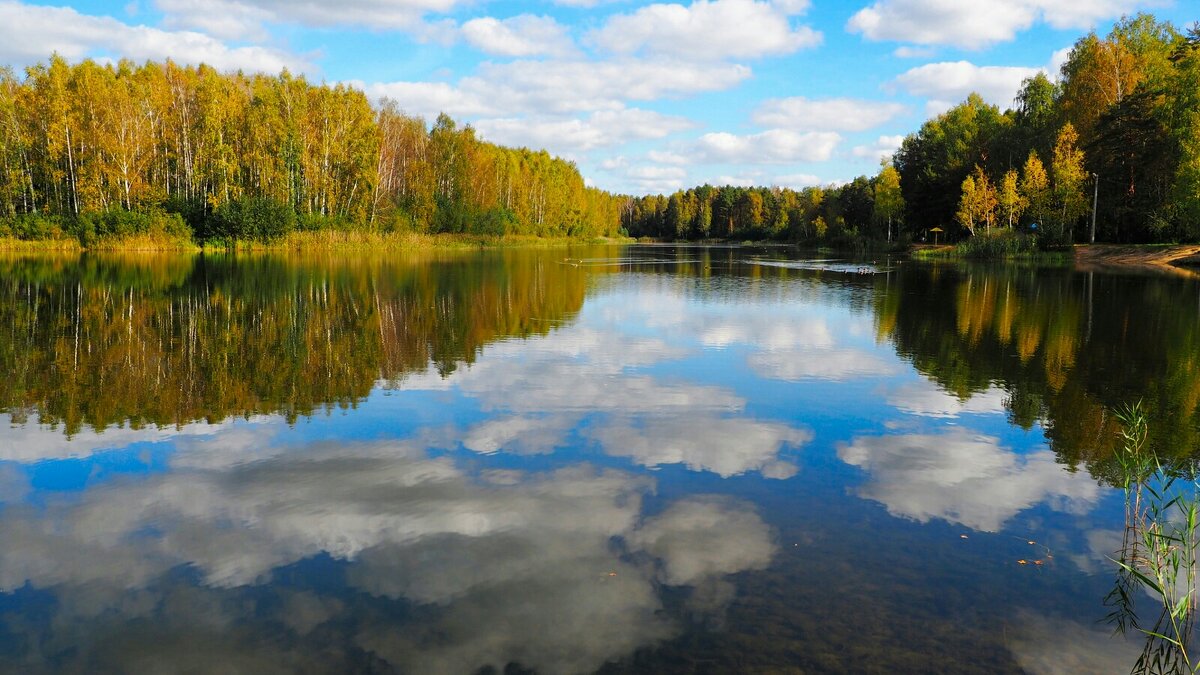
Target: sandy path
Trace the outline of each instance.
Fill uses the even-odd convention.
[[[1138,270],[1194,277],[1200,277],[1200,245],[1150,246],[1128,246],[1105,244],[1075,246],[1075,269],[1082,271],[1101,271]]]

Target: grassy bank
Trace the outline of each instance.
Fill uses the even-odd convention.
[[[913,249],[911,253],[914,258],[930,260],[947,259],[961,259],[1007,261],[1029,261],[1043,263],[1065,263],[1071,261],[1073,254],[1070,249],[1061,250],[1053,249],[1047,250],[1041,247],[1037,237],[1004,229],[999,229],[989,232],[982,232],[952,245],[932,246],[921,246]]]
[[[136,234],[97,238],[85,244],[75,237],[61,237],[41,239],[27,239],[0,236],[0,251],[13,252],[152,251],[291,251],[314,250],[389,251],[439,249],[463,249],[517,247],[559,247],[568,245],[630,243],[628,239],[548,237],[523,235],[429,234],[415,233],[375,232],[363,230],[323,230],[319,231],[296,231],[269,242],[236,240],[212,241],[198,244],[187,238],[157,236],[150,234]]]

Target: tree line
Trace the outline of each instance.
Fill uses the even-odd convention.
[[[632,235],[680,238],[772,238],[805,241],[921,239],[936,227],[957,239],[981,233],[1016,231],[1037,233],[1041,243],[1055,246],[1088,239],[1094,210],[1097,240],[1117,242],[1194,241],[1200,239],[1200,23],[1185,32],[1146,13],[1120,19],[1104,37],[1092,32],[1076,41],[1056,81],[1040,73],[1024,81],[1012,108],[1002,111],[976,94],[927,122],[908,137],[875,177],[860,177],[844,185],[793,190],[777,188],[704,187],[634,200],[622,220]]]
[[[703,186],[677,192],[669,196],[653,195],[631,200],[622,213],[622,226],[631,236],[692,240],[715,239],[768,239],[798,241],[842,241],[848,243],[864,238],[895,240],[904,205],[898,174],[889,164],[874,178],[862,176],[843,186],[809,187],[799,190],[776,187]]]
[[[1105,37],[1091,33],[1076,41],[1055,82],[1041,73],[1025,81],[1011,108],[1003,113],[975,96],[924,124],[918,132],[907,137],[894,158],[906,200],[906,220],[918,228],[941,226],[968,236],[997,227],[1036,227],[1044,240],[1061,245],[1091,239],[1089,218],[1095,213],[1096,239],[1118,242],[1192,241],[1200,237],[1200,24],[1184,33],[1146,13],[1119,20]]]
[[[362,227],[377,231],[453,232],[558,236],[615,235],[623,199],[587,186],[574,164],[540,151],[504,147],[478,140],[473,129],[442,115],[430,126],[421,118],[407,115],[391,100],[373,108],[362,91],[342,85],[313,84],[284,70],[280,75],[221,73],[208,66],[189,67],[167,62],[99,64],[89,59],[73,65],[56,56],[17,75],[9,68],[0,69],[0,236],[36,238],[66,234],[84,238],[162,231],[198,239],[273,239],[295,229]]]

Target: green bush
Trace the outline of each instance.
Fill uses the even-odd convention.
[[[989,232],[981,232],[960,242],[956,246],[956,252],[960,257],[983,259],[1000,259],[1035,255],[1038,250],[1038,238],[1033,235],[1025,235],[1009,229],[997,228]]]
[[[255,198],[251,197],[232,200],[221,205],[214,212],[202,237],[206,240],[213,239],[231,241],[256,241],[269,242],[283,237],[297,228],[297,215],[290,206],[268,198]]]
[[[471,229],[473,233],[478,234],[501,236],[518,231],[519,224],[516,214],[509,209],[498,207],[484,212],[473,220]]]
[[[21,214],[8,218],[0,219],[0,237],[31,241],[64,239],[68,238],[67,229],[67,221],[61,217],[41,214]]]
[[[191,230],[179,213],[168,213],[155,209],[144,211],[115,210],[97,213],[83,213],[76,219],[71,228],[73,233],[85,247],[110,241],[142,236],[161,241],[182,241],[191,239]]]

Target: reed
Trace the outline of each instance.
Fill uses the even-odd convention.
[[[1192,652],[1197,606],[1197,547],[1200,528],[1200,491],[1194,466],[1179,469],[1164,466],[1149,446],[1147,417],[1140,402],[1116,412],[1122,427],[1122,446],[1116,458],[1125,498],[1125,527],[1122,547],[1115,562],[1118,566],[1115,586],[1106,599],[1106,604],[1114,608],[1107,618],[1121,634],[1133,627],[1147,636],[1147,642],[1134,668],[1133,673],[1160,674],[1200,671],[1200,659]],[[1136,609],[1139,591],[1147,591],[1154,602],[1157,619],[1150,629],[1141,625]]]

